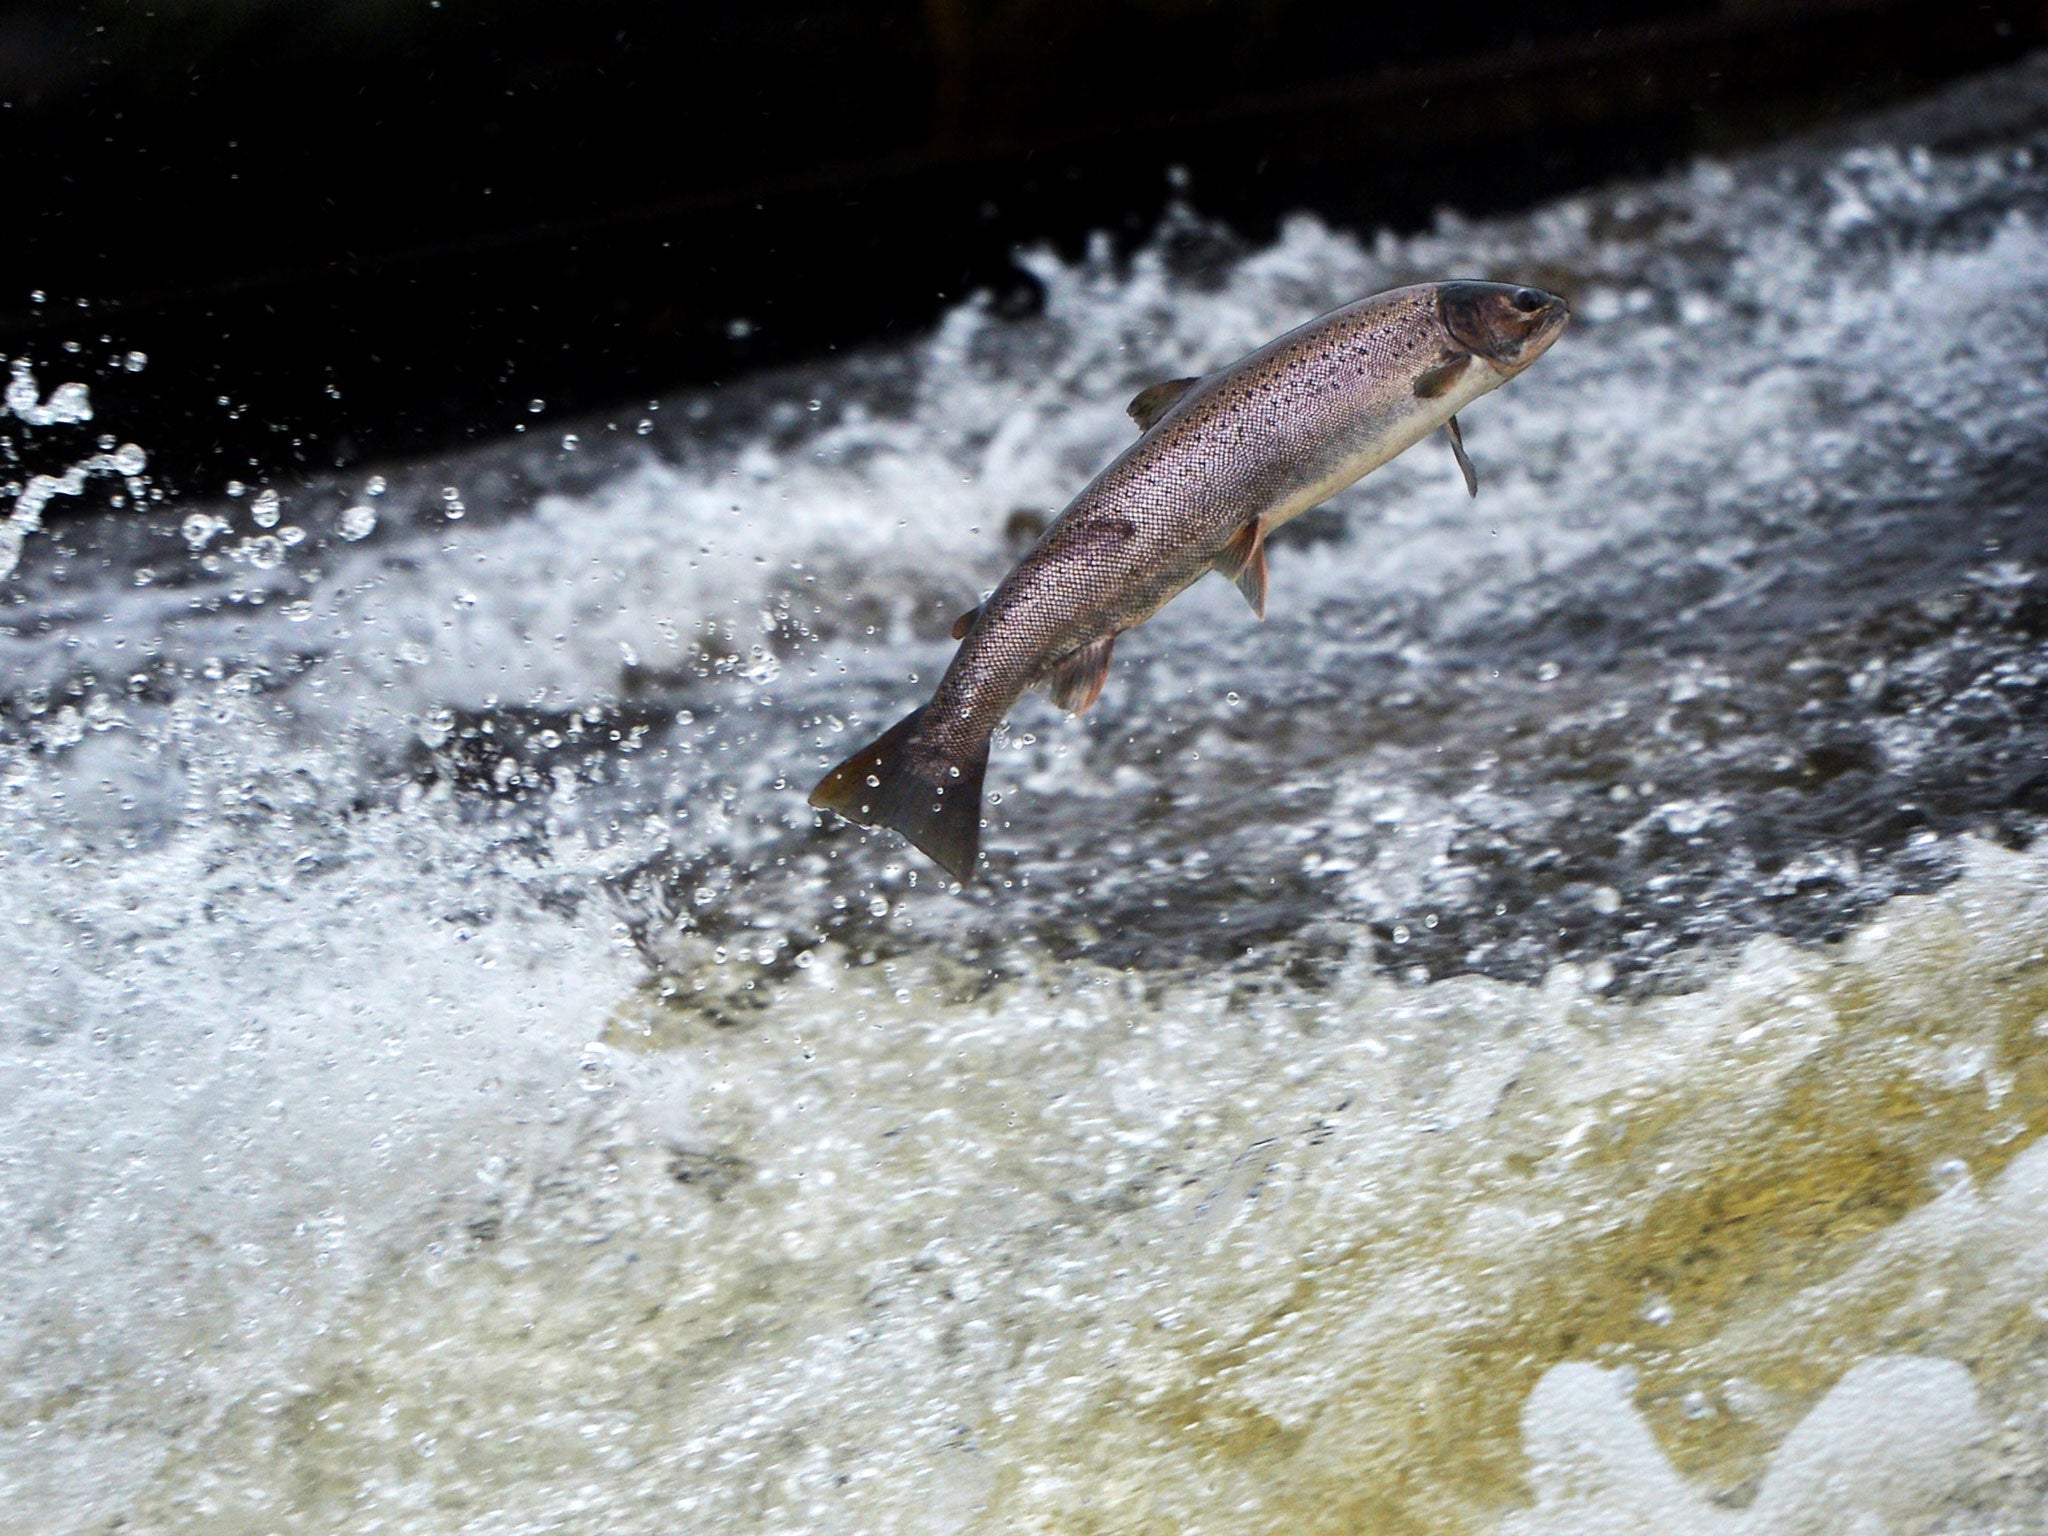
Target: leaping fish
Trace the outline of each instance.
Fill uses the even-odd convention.
[[[952,633],[961,643],[930,701],[826,774],[808,799],[857,823],[896,830],[964,885],[978,858],[983,787],[992,733],[1027,689],[1042,686],[1061,709],[1084,714],[1102,693],[1117,635],[1138,625],[1211,569],[1231,579],[1263,620],[1267,593],[1266,541],[1275,529],[1331,497],[1437,429],[1445,430],[1470,493],[1478,482],[1458,429],[1457,412],[1525,369],[1557,340],[1570,316],[1564,299],[1532,287],[1455,279],[1394,289],[1330,311],[1211,374],[1152,385],[1129,402],[1141,437],[1079,493],[982,605],[959,618]]]

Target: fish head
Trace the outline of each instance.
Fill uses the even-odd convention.
[[[1493,366],[1504,379],[1524,369],[1550,346],[1568,323],[1570,312],[1565,299],[1530,286],[1456,279],[1437,285],[1438,316],[1453,341]]]

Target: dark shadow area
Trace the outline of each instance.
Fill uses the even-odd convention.
[[[1352,228],[1414,227],[1446,205],[1481,214],[1764,138],[2010,58],[2048,38],[2041,6],[1909,0],[1481,3],[1392,14],[1335,0],[1046,0],[708,7],[420,0],[122,4],[17,4],[0,18],[0,351],[91,382],[105,419],[150,449],[156,475],[190,490],[425,450],[543,420],[914,330],[973,292],[1027,312],[1038,295],[1011,252],[1044,241],[1072,251],[1098,230],[1135,244],[1176,193],[1255,238],[1297,208]],[[108,364],[133,350],[151,360],[138,374]]]

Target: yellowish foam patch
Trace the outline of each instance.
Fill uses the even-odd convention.
[[[1607,1424],[1638,1414],[1668,1475],[1707,1511],[1763,1511],[1889,1381],[1904,1405],[1967,1403],[1989,1433],[1925,1437],[1940,1457],[1909,1489],[1928,1507],[2029,1508],[2039,1470],[2048,1343],[2048,1156],[2024,1158],[2048,1119],[2048,863],[1980,847],[1961,881],[1933,897],[1895,902],[1844,946],[1811,952],[1763,941],[1703,992],[1633,1004],[1587,996],[1565,972],[1540,989],[1471,980],[1403,988],[1362,967],[1321,992],[1206,978],[1129,977],[1034,962],[986,992],[940,960],[859,967],[826,950],[758,1007],[704,1011],[688,983],[636,996],[610,1025],[583,1155],[572,1166],[511,1170],[427,1252],[397,1255],[350,1320],[166,1467],[138,1521],[155,1530],[1478,1532],[1544,1518],[1576,1441],[1543,1429],[1539,1384]],[[1641,1493],[1595,1482],[1573,1521],[1590,1530]],[[1926,1514],[1872,1483],[1873,1520]]]

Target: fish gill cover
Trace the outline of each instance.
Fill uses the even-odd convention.
[[[2048,1118],[2048,884],[2034,840],[2048,799],[2048,517],[2048,68],[1862,133],[1369,245],[1302,219],[1254,250],[1186,215],[1129,263],[1036,259],[1041,318],[962,307],[928,340],[351,480],[126,506],[44,527],[25,499],[91,457],[39,395],[7,425],[19,561],[0,593],[0,927],[9,983],[0,1048],[0,1490],[35,1530],[1489,1530],[1615,1530],[1656,1508],[1690,1529],[2038,1528],[2048,1457],[2048,1236],[2037,1135]],[[955,616],[1129,432],[1122,403],[1360,293],[1447,273],[1511,276],[1571,295],[1579,323],[1537,377],[1468,413],[1482,499],[1468,502],[1446,449],[1426,443],[1278,540],[1268,623],[1210,582],[1124,642],[1108,694],[1085,723],[1023,705],[990,766],[992,879],[953,896],[883,837],[819,823],[801,787],[929,683]]]

